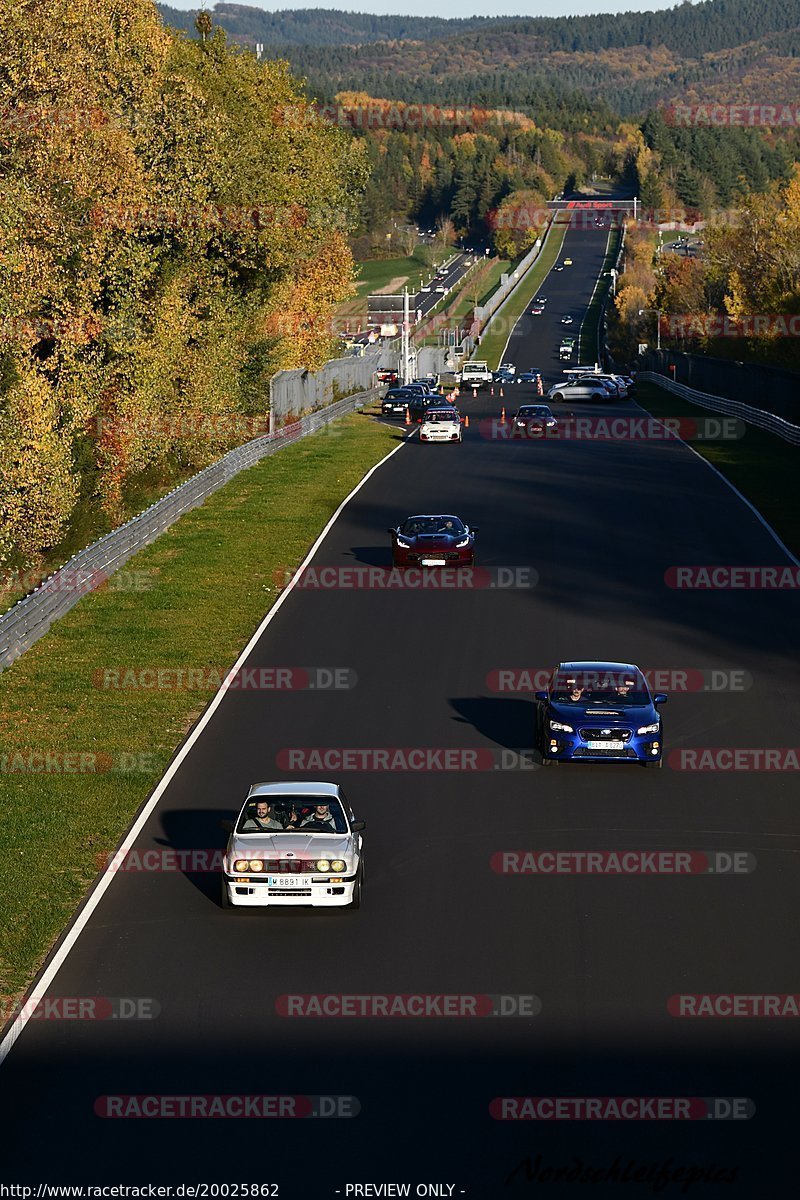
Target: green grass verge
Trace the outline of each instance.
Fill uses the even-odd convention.
[[[795,555],[800,555],[800,509],[797,505],[794,472],[797,468],[798,449],[789,443],[747,424],[742,439],[731,441],[692,442],[692,447],[717,468],[756,508]],[[690,403],[653,384],[643,384],[637,388],[636,402],[656,417],[716,417],[712,411]]]
[[[488,361],[490,369],[497,369],[514,325],[539,290],[544,279],[559,255],[568,225],[555,224],[537,260],[524,276],[488,327],[488,332],[482,337],[480,346],[475,352],[475,356]],[[529,364],[521,364],[521,369],[527,369]]]
[[[594,291],[581,326],[578,344],[578,364],[597,362],[598,346],[598,327],[603,301],[611,285],[611,278],[606,278],[604,273],[612,268],[618,254],[621,236],[621,230],[612,230],[609,235],[606,251],[597,286]]]
[[[133,558],[123,570],[140,590],[122,591],[110,587],[86,597],[0,678],[0,784],[3,818],[0,834],[0,886],[4,907],[0,947],[0,991],[17,995],[32,976],[104,861],[161,775],[178,744],[209,701],[214,690],[104,689],[103,671],[150,667],[228,670],[279,593],[287,572],[297,566],[336,507],[368,470],[392,448],[403,433],[355,413],[242,473]],[[48,772],[36,773],[43,763],[31,755],[50,755]]]
[[[362,261],[357,264],[358,269],[356,283],[358,297],[364,297],[385,287],[395,278],[403,277],[410,288],[416,289],[425,277],[430,277],[434,270],[426,264],[422,258],[413,255],[408,257]],[[398,286],[402,292],[403,283]]]

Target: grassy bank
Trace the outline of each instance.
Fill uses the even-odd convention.
[[[800,556],[800,510],[797,506],[793,472],[797,469],[798,449],[772,434],[747,425],[742,439],[691,443],[692,447],[711,463],[754,505],[794,555]],[[715,418],[717,414],[688,402],[653,384],[640,384],[636,398],[643,408],[657,417]]]
[[[355,414],[269,458],[236,478],[131,560],[124,569],[132,585],[129,591],[108,589],[87,596],[0,679],[0,790],[4,814],[0,836],[0,889],[5,903],[0,945],[0,992],[14,995],[27,983],[102,864],[161,775],[177,745],[211,698],[214,690],[104,686],[115,670],[135,668],[199,668],[225,673],[279,594],[286,572],[297,566],[335,508],[370,467],[395,446],[402,433]]]
[[[598,359],[598,328],[603,302],[611,286],[611,279],[606,277],[606,272],[612,268],[619,251],[621,232],[612,230],[609,234],[601,272],[580,329],[578,345],[578,363],[595,363]]]
[[[487,360],[491,369],[497,369],[514,325],[540,289],[543,281],[559,255],[568,224],[553,225],[550,235],[537,260],[528,271],[489,325],[487,333],[481,338],[481,345],[475,355]],[[527,369],[528,364],[521,364],[521,369]]]

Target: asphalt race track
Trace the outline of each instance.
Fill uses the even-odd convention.
[[[469,261],[473,256],[465,253],[457,253],[448,265],[446,274],[435,277],[431,286],[434,288],[440,284],[452,290],[469,270]],[[441,293],[432,290],[428,292],[418,292],[412,300],[412,318],[414,311],[420,310],[423,320],[434,307],[442,300],[447,298]]]
[[[479,526],[476,586],[457,589],[297,588],[268,627],[246,665],[350,668],[358,684],[347,691],[229,692],[176,775],[137,843],[138,850],[223,848],[219,819],[232,816],[253,780],[336,778],[367,825],[365,898],[360,911],[222,911],[216,874],[175,871],[118,872],[49,990],[52,996],[151,997],[161,1009],[154,1021],[30,1021],[2,1067],[3,1179],[81,1183],[277,1182],[283,1200],[324,1200],[366,1181],[454,1184],[453,1196],[584,1194],[563,1172],[619,1166],[590,1195],[785,1196],[796,1165],[798,1019],[693,1019],[670,1016],[668,998],[679,993],[793,993],[798,987],[796,771],[678,770],[676,750],[797,746],[797,603],[792,591],[676,590],[664,581],[670,567],[683,564],[784,565],[788,560],[750,509],[688,448],[676,440],[511,440],[492,434],[499,409],[533,397],[533,388],[461,399],[471,421],[462,446],[422,446],[414,437],[371,477],[328,534],[311,566],[352,569],[389,566],[387,527],[413,512],[450,511]],[[660,772],[610,763],[541,769],[534,754],[532,693],[497,691],[500,670],[543,671],[569,657],[633,660],[646,669],[689,673],[693,690],[673,689],[664,714],[669,763]],[[361,1110],[355,1118],[290,1120],[112,1119],[94,1115],[98,1096],[153,1095],[355,1095]],[[750,1098],[756,1114],[743,1121],[500,1121],[489,1113],[493,1098],[522,1096]],[[758,866],[747,875],[505,875],[492,869],[491,856],[507,850],[749,852]],[[522,1017],[286,1018],[275,1010],[278,996],[313,993],[536,996],[539,1015]],[[505,357],[556,376],[560,305],[578,314],[592,292],[608,234],[570,231],[564,249],[576,265],[546,279],[547,314],[523,319]],[[418,748],[477,750],[478,770],[287,771],[286,750]],[[671,1169],[733,1172],[730,1185],[672,1182],[656,1193],[653,1171],[668,1158]],[[526,1155],[532,1172],[561,1167],[563,1182],[526,1180]],[[643,415],[636,405],[622,401],[591,415]]]

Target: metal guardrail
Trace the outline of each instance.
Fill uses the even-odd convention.
[[[615,294],[615,289],[609,285],[601,303],[597,327],[597,362],[607,367],[607,359],[608,355],[606,342],[607,336],[607,310],[610,298]],[[620,262],[625,248],[625,241],[627,226],[623,223],[619,246],[613,266],[611,270],[618,271]]]
[[[493,292],[486,305],[480,307],[480,316],[475,316],[468,332],[473,336],[477,334],[482,338],[491,331],[491,322],[509,297],[523,281],[525,276],[544,250],[554,225],[552,216],[543,235],[517,265],[510,277]],[[477,307],[474,311],[479,312]]]
[[[83,596],[99,587],[139,550],[151,543],[184,514],[199,505],[239,473],[284,447],[320,429],[332,421],[376,399],[385,389],[381,387],[364,390],[312,413],[293,424],[252,440],[234,449],[174,489],[143,512],[82,550],[0,617],[0,671],[8,667],[49,630],[51,625],[70,610]]]
[[[737,418],[746,423],[771,433],[794,445],[800,445],[800,426],[791,423],[773,414],[737,401],[697,391],[658,373],[650,371],[639,371],[636,377],[637,381],[651,382],[689,402],[710,410]]]

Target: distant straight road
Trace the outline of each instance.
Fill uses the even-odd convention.
[[[664,711],[667,749],[797,747],[797,603],[795,592],[674,590],[664,577],[675,564],[785,564],[786,558],[753,513],[698,456],[676,441],[511,441],[491,435],[500,409],[534,395],[520,385],[463,400],[471,423],[462,446],[404,445],[355,496],[316,553],[314,567],[385,568],[389,562],[387,528],[413,512],[450,511],[479,526],[480,585],[461,590],[297,589],[261,638],[246,665],[347,667],[358,677],[351,691],[230,692],[185,760],[138,840],[139,851],[222,848],[221,818],[233,816],[251,782],[285,777],[288,750],[416,748],[478,750],[486,770],[296,771],[291,778],[333,777],[341,782],[366,826],[367,878],[360,912],[221,911],[218,876],[177,870],[118,873],[50,988],[52,996],[152,997],[161,1010],[154,1021],[31,1021],[0,1070],[4,1181],[82,1183],[279,1183],[281,1200],[333,1200],[355,1182],[439,1183],[475,1200],[510,1195],[575,1194],[566,1171],[612,1171],[590,1193],[682,1196],[680,1181],[654,1192],[657,1168],[730,1173],[730,1187],[690,1187],[688,1196],[784,1196],[795,1170],[797,1019],[680,1019],[667,1006],[675,993],[791,993],[799,990],[797,773],[777,771],[645,769],[610,764],[514,769],[518,751],[533,746],[534,705],[530,692],[498,691],[501,669],[539,673],[563,659],[619,659],[694,679],[690,692],[675,689]],[[113,1119],[94,1115],[98,1096],[218,1094],[356,1095],[361,1115],[331,1120]],[[752,874],[671,876],[507,875],[491,868],[494,854],[524,850],[748,852],[758,863]],[[757,1111],[748,1121],[501,1121],[493,1099],[519,1097],[750,1097]],[[536,995],[542,1012],[529,1017],[286,1018],[278,997],[309,994]],[[604,254],[606,231],[570,231],[563,250],[576,264],[541,285],[549,300],[544,318],[523,316],[506,355],[521,369],[538,365],[553,379],[560,313],[582,314]],[[598,415],[642,414],[633,404],[591,410]],[[561,1184],[526,1177],[549,1167],[561,1171]],[[519,582],[537,586],[495,587],[502,567]]]
[[[458,284],[469,269],[469,264],[473,256],[465,253],[457,253],[448,265],[447,272],[441,277],[435,276],[430,292],[418,292],[414,301],[414,308],[421,311],[423,319],[443,298],[443,293],[439,293],[434,289],[440,284],[451,290]]]

